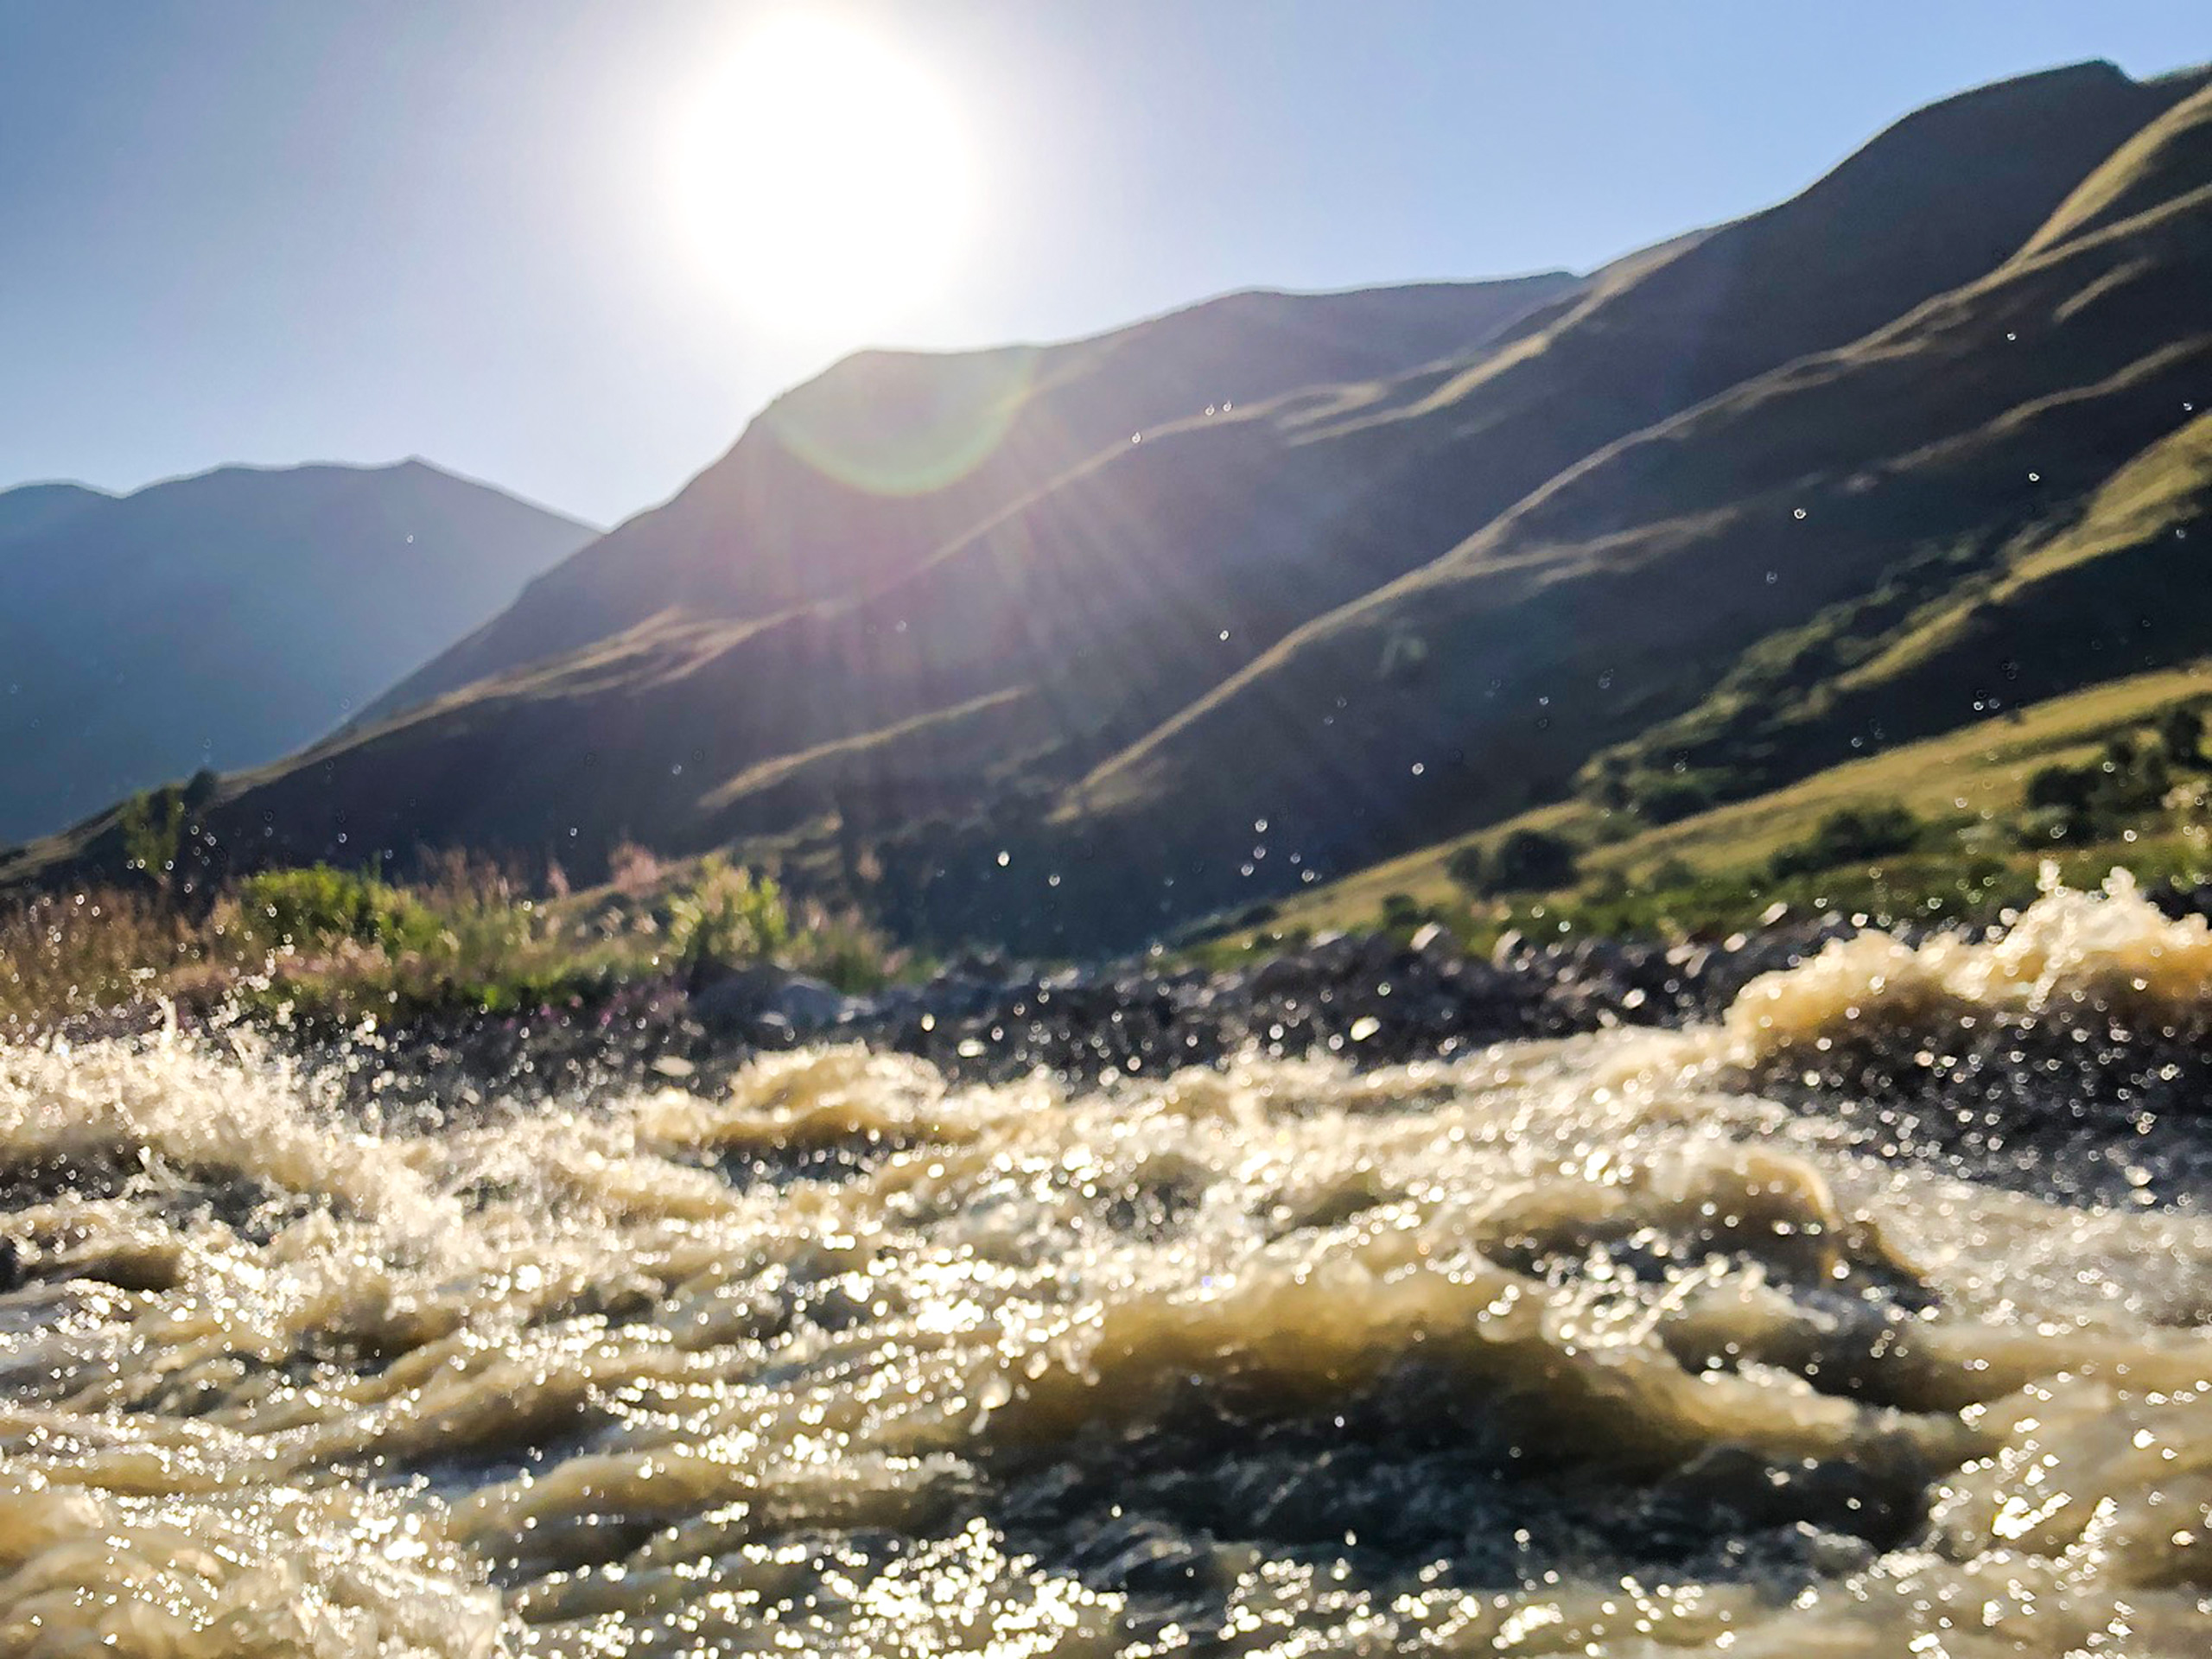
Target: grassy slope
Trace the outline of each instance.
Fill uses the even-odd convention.
[[[2202,550],[2177,546],[2212,511],[2212,415],[2205,415],[2143,453],[2100,488],[2078,521],[2062,532],[2023,549],[1989,589],[1938,607],[1920,618],[1872,661],[1841,678],[1836,689],[1846,696],[1869,694],[1878,688],[1923,676],[1978,636],[2008,632],[2017,640],[2032,626],[2039,630],[2062,619],[2073,581],[2094,566],[2139,555],[2168,553],[2183,569],[2202,563]],[[2131,587],[2146,602],[2176,597],[2167,585],[2148,569]]]
[[[1618,765],[1631,775],[1679,766],[1698,778],[1729,780],[1728,794],[1750,794],[1846,760],[1855,748],[1943,731],[1983,709],[2047,697],[2128,672],[2192,659],[2212,644],[2212,416],[2201,416],[2135,457],[2095,491],[2078,516],[2045,532],[2024,534],[1982,561],[1951,553],[1893,575],[1872,593],[1757,644],[1700,702],[1681,716],[1653,726],[1618,753]]]
[[[1919,736],[1943,728],[1996,696],[2010,702],[2042,698],[2126,671],[2185,660],[2212,646],[2212,571],[2188,537],[2212,518],[2212,415],[2203,415],[2137,455],[2097,489],[2078,517],[2055,533],[2026,533],[1977,561],[1969,548],[1897,570],[1878,595],[1761,643],[1695,708],[1643,734],[1620,757],[1628,769],[1676,761],[1699,772],[1768,784],[1834,763],[1859,741]],[[2212,97],[2199,92],[2148,125],[2086,180],[2012,264],[2030,266],[2072,242],[2127,236],[2130,220],[2150,222],[2177,205],[2200,220],[2212,200]],[[2123,263],[2065,302],[2061,321],[2085,310],[2128,306],[2145,269]],[[2209,407],[2196,397],[2181,412]]]
[[[1803,840],[1825,816],[1840,806],[1900,801],[1933,824],[2005,820],[2017,814],[2026,779],[2042,766],[2087,762],[2109,735],[2145,726],[2170,707],[2212,696],[2212,665],[2201,665],[2123,678],[1826,771],[1774,791],[1609,842],[1610,816],[1592,803],[1579,800],[1545,806],[1473,836],[1458,837],[1389,861],[1285,902],[1268,928],[1346,929],[1373,925],[1387,894],[1403,893],[1422,905],[1452,904],[1461,896],[1445,869],[1450,854],[1470,843],[1489,850],[1513,830],[1526,827],[1564,833],[1597,844],[1585,860],[1586,881],[1616,870],[1639,882],[1668,861],[1680,860],[1699,872],[1720,874],[1760,868],[1777,849]],[[2093,866],[2112,855],[2101,849],[2072,861]]]

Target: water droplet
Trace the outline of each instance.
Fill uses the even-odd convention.
[[[1799,521],[1807,518],[1807,510],[1801,506],[1793,510],[1793,517]]]

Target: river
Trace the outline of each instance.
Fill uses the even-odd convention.
[[[601,1104],[528,1100],[441,1133],[365,1113],[243,1034],[0,1049],[9,1286],[0,1300],[0,1652],[30,1655],[1355,1654],[1846,1656],[2199,1656],[2212,1648],[2212,1224],[2199,1199],[2212,944],[2202,921],[2170,922],[2119,880],[2107,893],[2047,893],[2004,937],[1904,944],[1871,932],[1750,986],[1713,1027],[1606,1032],[1384,1070],[1256,1058],[1163,1078],[968,1086],[906,1057],[826,1047],[762,1057],[710,1098],[666,1088]]]

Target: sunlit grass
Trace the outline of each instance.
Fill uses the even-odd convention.
[[[1470,836],[1436,844],[1284,901],[1264,924],[1238,930],[1216,950],[1265,951],[1270,939],[1372,928],[1393,912],[1402,926],[1414,917],[1443,918],[1458,931],[1488,938],[1507,925],[1616,931],[1700,931],[1749,925],[1774,905],[1897,918],[1993,912],[2032,896],[2041,861],[2054,857],[2070,882],[2092,886],[2117,863],[2148,880],[2193,880],[2212,868],[2201,836],[2167,815],[2152,815],[2092,844],[2023,844],[2020,831],[2027,779],[2044,766],[2089,764],[2110,736],[2150,727],[2166,709],[2212,696],[2212,670],[2199,667],[2120,679],[1816,774],[1784,788],[1656,827],[1580,798],[1544,806]],[[1839,807],[1900,804],[1929,826],[1923,847],[1910,855],[1818,878],[1770,879],[1775,853],[1805,840]],[[1446,868],[1455,851],[1471,845],[1487,855],[1516,828],[1566,835],[1586,849],[1574,887],[1513,904],[1471,899]]]
[[[691,983],[731,967],[769,963],[823,977],[843,991],[871,989],[913,965],[860,917],[785,894],[772,881],[714,858],[664,865],[639,849],[627,849],[610,885],[582,892],[535,890],[499,864],[458,855],[435,861],[420,879],[404,885],[326,868],[264,873],[239,882],[209,905],[188,910],[153,885],[28,898],[0,910],[0,1029],[32,1033],[130,1007],[168,1001],[194,1011],[229,1005],[249,1014],[349,1025],[474,1011],[493,1014],[586,1006],[626,985],[660,979]]]

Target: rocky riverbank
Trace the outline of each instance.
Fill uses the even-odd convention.
[[[658,1078],[711,1091],[760,1052],[843,1041],[924,1058],[955,1080],[1001,1081],[1042,1069],[1073,1081],[1160,1074],[1250,1052],[1279,1058],[1331,1053],[1362,1067],[1451,1056],[1498,1042],[1562,1036],[1620,1025],[1668,1026],[1717,1017],[1753,977],[1800,963],[1853,927],[1837,919],[1773,927],[1709,944],[1586,940],[1541,944],[1510,934],[1488,954],[1468,954],[1441,928],[1426,928],[1408,942],[1383,936],[1324,938],[1247,967],[1217,971],[1154,962],[1051,968],[973,955],[921,982],[850,996],[818,980],[767,966],[731,969],[689,986],[671,978],[638,982],[592,1006],[420,1020],[333,1042],[296,1033],[294,1046],[358,1105],[383,1114],[475,1121],[520,1096],[603,1097]]]
[[[1667,944],[1586,938],[1543,942],[1509,934],[1489,952],[1470,953],[1438,926],[1402,939],[1385,935],[1323,938],[1240,968],[1212,970],[1159,960],[1055,968],[970,954],[922,981],[854,996],[804,975],[767,965],[632,981],[593,1001],[504,1014],[458,1011],[342,1031],[213,1008],[176,1015],[188,1027],[219,1035],[245,1027],[318,1079],[357,1117],[390,1127],[433,1128],[494,1121],[550,1097],[585,1105],[662,1083],[714,1094],[755,1056],[809,1045],[851,1043],[925,1059],[953,1082],[1001,1082],[1042,1070],[1077,1085],[1113,1076],[1150,1077],[1250,1054],[1275,1059],[1332,1055],[1361,1069],[1459,1055],[1498,1044],[1627,1027],[1669,1027],[1719,1021],[1754,978],[1797,966],[1860,930],[1849,917],[1788,920],[1717,941]],[[2069,1030],[2022,1034],[1993,1023],[1967,1043],[1972,1059],[1941,1093],[1957,1094],[1970,1074],[1976,1096],[1966,1128],[1934,1116],[1918,1126],[1950,1155],[1970,1152],[1998,1106],[2012,1158],[2031,1156],[2033,1114],[1991,1093],[2048,1067],[2044,1048],[2056,1042],[2071,1070],[2099,1058]],[[1919,1051],[1894,1054],[1881,1044],[1827,1054],[1809,1082],[1800,1069],[1769,1082],[1777,1091],[1851,1098],[1890,1118],[1926,1090]],[[2195,1043],[2181,1043],[2179,1071],[2162,1044],[2150,1058],[2126,1044],[2143,1086],[2118,1089],[2115,1107],[2174,1094],[2158,1077],[2200,1073]],[[168,1014],[146,1005],[68,1029],[73,1042],[153,1030]],[[2170,918],[2212,913],[2212,889],[2154,896]],[[1910,946],[1931,931],[1891,928],[1890,936]]]

